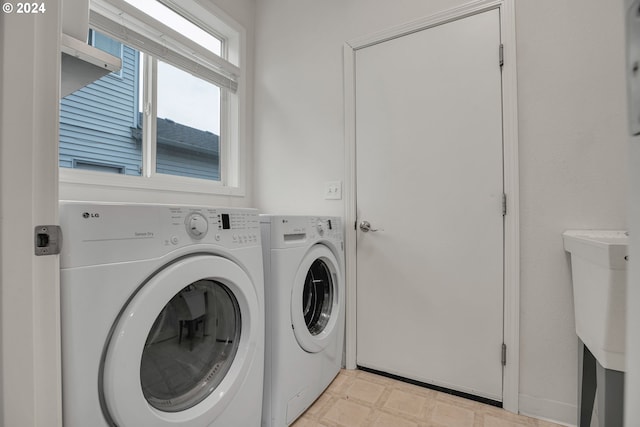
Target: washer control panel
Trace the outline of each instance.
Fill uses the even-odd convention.
[[[340,218],[334,217],[310,217],[308,228],[311,232],[321,238],[326,238],[334,240],[342,240],[342,226]]]
[[[66,267],[98,264],[158,257],[179,248],[196,244],[206,244],[232,249],[256,246],[260,245],[260,224],[257,210],[242,208],[222,208],[169,205],[100,203],[61,202],[61,226],[64,237],[62,248],[61,267]]]

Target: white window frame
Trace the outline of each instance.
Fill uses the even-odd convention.
[[[91,0],[90,27],[104,33],[127,45],[127,33],[107,31],[100,25],[106,22],[104,18],[118,26],[125,26],[156,41],[171,50],[187,56],[191,54],[193,59],[211,69],[219,70],[221,75],[232,75],[238,85],[235,93],[221,86],[220,147],[220,181],[155,173],[155,135],[148,135],[144,138],[153,138],[153,144],[143,144],[143,176],[116,175],[86,170],[78,170],[60,167],[60,198],[64,200],[92,200],[117,201],[128,200],[135,201],[168,202],[178,194],[187,194],[191,200],[205,199],[212,195],[244,197],[246,192],[246,69],[246,30],[213,4],[196,0],[158,0],[163,4],[223,40],[222,59],[140,11],[123,0]],[[142,192],[145,196],[140,198]]]

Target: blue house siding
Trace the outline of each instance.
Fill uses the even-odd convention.
[[[67,96],[61,101],[60,114],[60,150],[59,163],[61,167],[76,167],[89,168],[93,165],[113,166],[114,171],[131,175],[140,175],[142,162],[141,144],[132,137],[131,127],[136,126],[138,81],[137,70],[138,52],[128,46],[123,46],[122,68],[121,77],[113,73]]]
[[[157,134],[156,171],[160,173],[214,180],[220,180],[219,165],[219,136],[212,133],[186,126],[169,119],[158,118],[156,124]]]
[[[125,44],[122,48],[122,70],[118,73],[112,73],[62,99],[60,109],[60,141],[59,167],[89,169],[140,176],[142,172],[141,117],[138,106],[139,53]],[[157,173],[168,174],[214,180],[220,180],[219,155],[219,137],[212,133],[185,126],[168,119],[157,119]],[[101,35],[103,44],[108,44],[111,50],[116,50],[113,43],[107,43]]]
[[[219,166],[217,154],[195,154],[191,156],[185,155],[184,150],[176,150],[165,146],[159,145],[157,151],[157,172],[159,173],[213,180],[220,180]]]

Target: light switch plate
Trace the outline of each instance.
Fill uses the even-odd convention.
[[[330,181],[325,183],[325,199],[330,200],[338,200],[342,199],[342,181]]]

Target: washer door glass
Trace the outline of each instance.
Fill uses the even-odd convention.
[[[316,353],[322,350],[335,341],[337,335],[340,331],[344,312],[344,288],[342,276],[340,272],[340,264],[332,251],[325,244],[315,244],[303,257],[294,278],[290,304],[292,326],[295,337],[299,345],[307,352]]]
[[[155,321],[146,340],[142,355],[140,374],[143,393],[150,405],[159,410],[169,412],[181,411],[194,406],[206,398],[219,384],[225,377],[237,352],[241,328],[240,310],[236,299],[233,294],[225,285],[213,280],[201,280],[187,286],[178,292],[164,307]]]
[[[315,336],[324,331],[328,324],[330,319],[333,306],[334,285],[331,272],[323,259],[316,259],[312,264],[309,269],[305,279],[302,295],[302,306],[305,323],[311,335]]]

